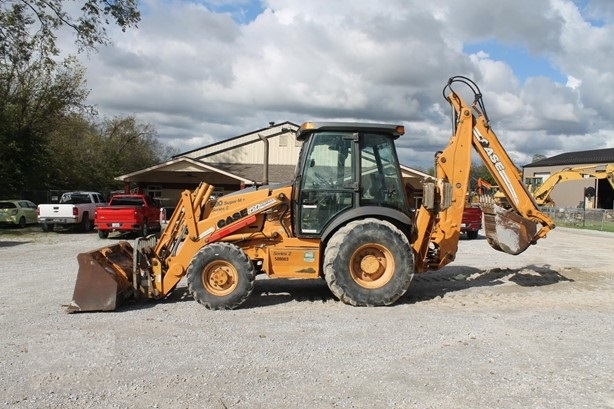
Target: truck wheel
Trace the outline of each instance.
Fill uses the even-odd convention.
[[[476,239],[477,239],[478,235],[478,231],[467,231],[467,238],[471,240]]]
[[[98,234],[99,238],[104,239],[108,238],[109,235],[109,231],[105,230],[98,230]]]
[[[148,233],[148,221],[145,219],[144,218],[140,234],[141,234],[141,237],[147,237]]]
[[[91,221],[89,218],[89,214],[87,213],[83,213],[81,225],[81,230],[84,232],[89,232],[91,229]]]
[[[233,309],[238,307],[246,300],[253,290],[255,273],[253,265],[243,250],[233,244],[225,243],[214,243],[201,248],[192,259],[186,272],[189,291],[197,302],[212,310]]]
[[[45,232],[53,231],[54,227],[54,225],[50,224],[43,223],[41,226],[42,227],[42,231]]]
[[[413,253],[406,236],[392,224],[386,221],[374,219],[366,219],[348,223],[333,235],[326,248],[324,258],[324,275],[331,292],[344,303],[356,306],[376,306],[389,305],[397,301],[408,289],[414,272]]]

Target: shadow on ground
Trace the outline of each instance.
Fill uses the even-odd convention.
[[[512,269],[498,268],[485,270],[464,266],[449,266],[437,271],[424,273],[415,275],[409,290],[402,301],[406,303],[415,303],[445,296],[450,293],[480,287],[492,287],[511,282],[523,287],[537,287],[551,285],[560,282],[569,282],[573,281],[547,265],[528,265],[518,269]]]
[[[442,298],[451,293],[464,291],[471,288],[484,287],[494,287],[500,285],[512,283],[524,287],[537,287],[546,286],[562,282],[573,282],[549,266],[528,265],[519,269],[504,269],[500,268],[485,270],[464,266],[445,267],[443,270],[415,275],[409,290],[396,304],[413,304],[438,298]],[[247,309],[284,304],[293,302],[316,303],[339,302],[331,293],[324,279],[310,280],[268,279],[256,279],[252,294],[240,308]],[[145,309],[161,304],[172,304],[186,301],[195,302],[183,281],[177,288],[163,300],[150,300],[139,302],[126,302],[115,311]]]

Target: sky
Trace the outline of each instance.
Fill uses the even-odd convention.
[[[480,88],[493,129],[517,167],[530,163],[534,155],[552,156],[564,152],[614,147],[614,0],[467,0],[462,2],[447,0],[416,1],[412,0],[262,0],[140,0],[142,18],[137,29],[109,28],[113,44],[78,58],[87,70],[88,103],[94,105],[102,117],[134,115],[138,120],[156,127],[160,141],[183,152],[269,126],[269,122],[293,122],[297,124],[310,120],[378,122],[404,124],[407,132],[396,142],[401,163],[424,170],[431,168],[434,153],[446,146],[452,133],[449,107],[441,92],[451,76],[464,75],[475,81]]]

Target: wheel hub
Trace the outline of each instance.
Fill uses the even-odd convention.
[[[231,277],[229,273],[227,271],[220,267],[211,273],[210,278],[211,283],[215,286],[220,287],[224,287],[229,281]]]
[[[378,243],[368,243],[355,250],[350,259],[350,273],[355,282],[359,285],[366,288],[378,288],[384,286],[391,278],[394,274],[395,267],[394,263],[394,259],[390,251],[384,246]]]
[[[380,260],[374,255],[368,254],[360,260],[360,267],[364,274],[371,276],[371,275],[375,274],[380,270],[381,266]]]

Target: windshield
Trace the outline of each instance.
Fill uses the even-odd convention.
[[[122,197],[120,198],[115,198],[111,200],[110,205],[117,206],[143,206],[144,202],[142,198],[140,197]]]
[[[66,194],[64,195],[63,195],[60,201],[61,204],[82,204],[91,203],[91,201],[89,195],[85,194]]]

